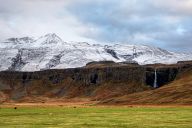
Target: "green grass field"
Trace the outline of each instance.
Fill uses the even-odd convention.
[[[0,108],[0,128],[10,128],[8,127],[20,128],[26,127],[27,128],[39,128],[43,127],[48,128],[89,128],[192,128],[192,108],[181,107],[175,108],[156,108],[136,107],[130,108],[126,107],[90,107],[86,108],[60,107],[44,107],[46,108],[41,107],[35,108],[37,107],[28,107],[24,108],[17,108],[16,110],[12,108]]]

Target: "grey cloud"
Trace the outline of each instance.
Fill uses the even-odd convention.
[[[65,40],[95,40],[103,42],[122,42],[137,43],[152,45],[174,50],[186,50],[190,51],[192,46],[192,35],[191,37],[192,29],[192,0],[94,0],[35,0],[0,0],[0,38],[3,39],[13,36],[24,36],[28,35],[37,36],[50,32],[55,32]]]
[[[75,5],[68,8],[72,14],[76,16],[83,24],[88,24],[89,26],[97,28],[97,35],[95,32],[86,34],[84,35],[100,40],[109,41],[117,41],[137,43],[146,43],[151,44],[157,46],[162,46],[169,49],[186,49],[190,46],[192,46],[191,37],[189,33],[192,29],[190,26],[192,26],[192,23],[190,18],[192,15],[190,10],[192,10],[192,6],[191,1],[187,0],[183,1],[177,0],[144,0],[146,1],[138,0],[128,1],[124,0],[120,1],[114,0],[108,0],[104,2],[98,1],[93,2],[89,1]],[[184,33],[179,32],[178,29],[183,29]],[[189,19],[188,24],[186,23],[186,19]],[[181,43],[183,47],[178,47]]]

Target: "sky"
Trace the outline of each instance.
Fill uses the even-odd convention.
[[[27,36],[38,37],[50,33],[55,33],[65,41],[93,41],[101,43],[108,43],[139,44],[152,45],[174,51],[192,51],[192,0],[0,0],[0,40],[12,37],[18,37]]]

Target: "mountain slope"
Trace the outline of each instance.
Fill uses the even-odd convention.
[[[36,39],[28,37],[18,38],[10,38],[5,41],[0,43],[0,70],[32,71],[37,71],[47,69],[54,69],[73,68],[85,66],[87,62],[96,61],[105,61],[105,60],[118,62],[127,61],[135,61],[141,64],[164,63],[175,63],[182,60],[191,60],[192,58],[191,54],[183,54],[170,52],[159,48],[149,46],[139,45],[124,45],[116,44],[111,46],[107,45],[104,46],[99,44],[90,44],[86,42],[65,42],[59,37],[55,34],[51,33]]]
[[[192,69],[190,70],[188,70],[184,73],[180,74],[179,78],[171,83],[160,88],[153,90],[146,91],[132,94],[116,98],[108,99],[104,101],[102,101],[102,103],[111,104],[182,104],[191,105],[192,103]]]

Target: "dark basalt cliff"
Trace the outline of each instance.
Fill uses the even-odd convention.
[[[90,63],[85,67],[72,69],[54,70],[48,70],[36,72],[18,72],[8,71],[0,72],[0,91],[1,101],[10,100],[19,100],[25,97],[41,96],[48,97],[63,97],[67,98],[78,97],[90,97],[102,99],[102,98],[106,98],[109,96],[115,96],[124,95],[137,92],[153,89],[153,87],[155,76],[155,68],[157,72],[157,83],[158,87],[162,86],[172,81],[182,72],[184,72],[190,68],[192,68],[192,62],[185,62],[172,65],[164,65],[160,64],[150,65],[141,66],[137,64],[127,64],[108,62],[104,62],[98,63]]]

